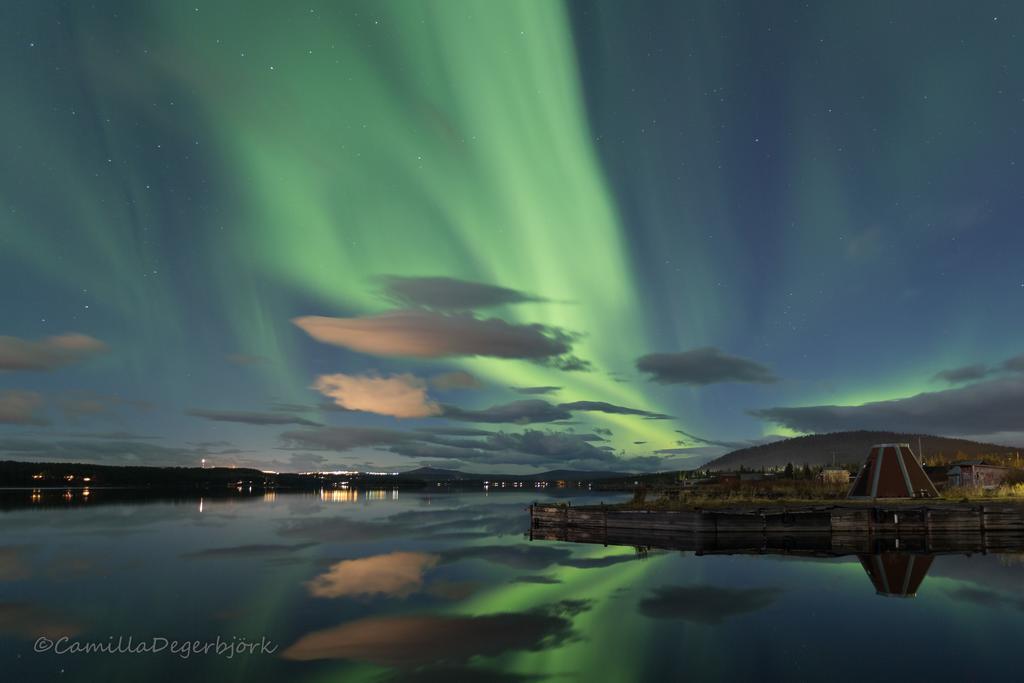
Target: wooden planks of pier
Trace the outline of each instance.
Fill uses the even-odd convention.
[[[924,552],[1006,552],[1024,550],[1024,506],[1017,504],[934,504],[924,505],[847,505],[763,508],[700,509],[663,511],[626,510],[604,506],[532,505],[530,538],[621,545],[641,545],[701,552],[774,551],[829,555],[896,549]]]

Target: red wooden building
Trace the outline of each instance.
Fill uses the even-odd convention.
[[[938,492],[911,450],[909,444],[880,444],[873,447],[857,476],[848,494],[848,498],[925,498],[938,497]]]

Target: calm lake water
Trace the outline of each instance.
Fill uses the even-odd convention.
[[[741,555],[721,556],[528,540],[528,503],[553,499],[535,491],[461,494],[386,491],[369,493],[283,494],[234,499],[103,503],[100,491],[91,500],[6,506],[0,516],[0,680],[145,681],[186,680],[251,681],[454,681],[881,680],[1012,680],[1018,676],[1020,639],[1024,631],[1024,555],[935,556],[913,599],[881,596],[858,557],[823,559]],[[122,649],[156,642],[162,652],[125,654],[67,652],[90,643],[116,647],[120,637]],[[277,650],[229,655],[228,645],[243,639]],[[580,504],[615,498],[581,493],[560,497]],[[184,642],[208,652],[187,653]]]

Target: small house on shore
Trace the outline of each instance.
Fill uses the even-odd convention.
[[[994,488],[1003,483],[1010,472],[1009,468],[987,464],[980,460],[971,460],[956,463],[947,470],[948,485],[955,487],[971,487]]]
[[[938,492],[912,451],[909,444],[880,444],[873,447],[857,476],[848,494],[847,498],[931,498],[938,497]]]
[[[820,483],[832,485],[848,485],[851,477],[850,473],[845,467],[831,466],[826,466],[816,475],[816,479]]]

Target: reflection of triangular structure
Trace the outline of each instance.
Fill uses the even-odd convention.
[[[863,567],[874,585],[878,594],[893,597],[915,597],[918,589],[923,581],[934,559],[933,555],[919,555],[908,553],[888,552],[875,555],[858,555]]]
[[[873,447],[848,494],[849,498],[900,498],[937,497],[939,493],[915,457],[908,444],[881,444]]]

